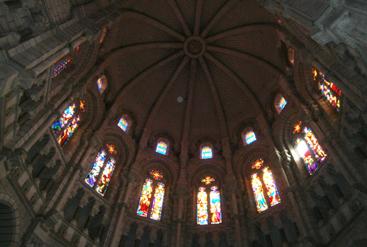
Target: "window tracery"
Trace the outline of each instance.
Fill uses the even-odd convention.
[[[86,109],[86,105],[84,100],[78,100],[71,104],[65,109],[60,117],[55,121],[53,123],[51,127],[53,134],[54,134],[59,145],[62,146],[69,141],[79,127],[81,119],[81,115]]]
[[[210,176],[206,176],[200,180],[201,184],[198,189],[197,194],[196,210],[197,220],[197,224],[199,225],[218,224],[222,223],[221,199],[220,190],[216,182],[215,178]]]
[[[256,208],[259,213],[263,212],[272,207],[281,203],[280,196],[274,179],[273,174],[269,166],[266,166],[263,159],[258,159],[251,164],[251,179],[250,181],[256,205]]]
[[[104,196],[106,192],[114,171],[115,170],[117,150],[116,146],[112,144],[107,144],[102,148],[101,148],[96,157],[94,161],[91,165],[91,170],[87,175],[84,182],[102,196]]]
[[[312,74],[313,80],[317,83],[318,87],[320,93],[327,102],[338,112],[340,111],[341,105],[342,91],[322,72],[317,68],[313,66],[312,70]]]
[[[160,170],[151,170],[148,175],[143,185],[139,201],[138,207],[136,212],[139,216],[152,219],[153,220],[160,221],[161,219],[163,205],[166,188],[165,187],[164,176]]]
[[[303,125],[302,121],[298,121],[294,126],[293,130],[293,134],[295,137],[295,149],[297,153],[302,159],[305,165],[307,172],[312,176],[324,162],[326,160],[327,156],[326,152],[322,148],[312,130],[308,127]]]

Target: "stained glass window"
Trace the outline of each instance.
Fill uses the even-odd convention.
[[[252,171],[251,180],[251,185],[253,192],[257,210],[259,213],[265,211],[270,207],[272,207],[280,203],[281,201],[277,188],[272,172],[268,166],[265,166],[264,162],[261,158],[252,163],[251,167]]]
[[[154,220],[159,221],[161,218],[165,192],[165,184],[163,180],[164,178],[162,173],[158,170],[151,170],[143,185],[141,193],[137,210],[137,215]]]
[[[289,47],[288,50],[288,60],[291,65],[294,65],[295,61],[295,57],[296,53],[295,49],[291,47]]]
[[[279,94],[276,98],[275,103],[275,108],[278,114],[281,113],[286,106],[287,105],[287,101],[283,96]]]
[[[318,168],[323,164],[327,157],[326,153],[321,146],[318,141],[312,130],[308,127],[303,125],[302,121],[297,122],[294,127],[293,133],[296,137],[295,142],[295,149],[298,154],[303,160],[306,167],[307,172],[311,175],[315,173]]]
[[[81,118],[81,113],[85,111],[85,102],[82,100],[78,100],[70,105],[64,110],[62,115],[55,121],[53,123],[51,127],[52,130],[60,146],[63,146],[74,134],[78,128],[80,124]]]
[[[242,140],[245,145],[248,145],[253,143],[257,140],[255,132],[252,130],[248,130],[250,131],[244,131],[242,134]]]
[[[108,31],[108,27],[106,26],[102,28],[100,35],[98,39],[99,44],[103,44],[104,41],[107,35]]]
[[[100,75],[97,79],[96,83],[97,85],[98,90],[100,94],[103,94],[104,92],[107,88],[108,84],[108,80],[106,76],[107,75]]]
[[[211,159],[213,156],[213,152],[211,147],[209,146],[202,146],[201,151],[201,159]]]
[[[73,61],[72,56],[70,55],[68,55],[62,59],[55,64],[53,65],[51,73],[51,78],[55,78],[61,74],[61,73],[72,65]]]
[[[106,144],[104,148],[99,151],[94,161],[91,165],[91,169],[85,178],[85,182],[98,193],[103,196],[104,196],[109,184],[115,168],[116,161],[114,157],[117,153],[116,147],[111,144]]]
[[[342,92],[327,76],[315,67],[313,67],[312,70],[313,79],[318,85],[319,90],[321,94],[336,111],[340,111],[341,106],[341,102]]]
[[[162,141],[158,141],[156,148],[156,152],[162,155],[167,155],[168,145],[169,144],[165,141],[161,140]]]
[[[217,185],[215,185],[215,179],[210,176],[206,176],[200,180],[203,186],[198,187],[196,209],[197,207],[197,224],[199,225],[218,224],[222,223],[221,199],[220,192]]]
[[[122,129],[125,132],[127,132],[129,127],[129,123],[126,116],[122,116],[119,120],[118,123],[118,127]]]

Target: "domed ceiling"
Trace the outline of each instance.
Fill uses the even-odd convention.
[[[278,82],[285,66],[281,56],[280,40],[274,26],[276,26],[274,18],[257,5],[255,1],[189,0],[172,1],[168,0],[140,0],[123,3],[123,14],[117,25],[113,26],[104,46],[104,61],[101,66],[110,78],[108,101],[115,107],[132,113],[136,124],[135,134],[149,138],[161,134],[165,134],[173,138],[176,149],[183,143],[191,144],[207,138],[217,143],[226,137],[234,138],[243,122],[258,118],[264,111],[278,89]]]

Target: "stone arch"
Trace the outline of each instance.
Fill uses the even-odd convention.
[[[4,194],[0,194],[0,232],[1,236],[0,241],[0,245],[5,247],[9,246],[15,246],[20,242],[19,235],[20,228],[19,227],[20,224],[19,219],[19,213],[15,202],[9,196]]]

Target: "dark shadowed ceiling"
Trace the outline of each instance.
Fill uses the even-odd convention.
[[[190,144],[207,139],[219,142],[223,138],[236,136],[241,125],[252,119],[258,118],[265,110],[278,88],[278,82],[284,68],[278,35],[274,27],[276,21],[252,0],[242,1],[208,0],[204,1],[184,0],[173,1],[165,0],[142,0],[138,1],[126,1],[121,19],[112,29],[104,47],[104,69],[110,78],[110,91],[108,100],[117,106],[134,114],[136,126],[135,131],[137,135],[151,137],[160,134],[166,134],[173,139],[176,147],[181,144]]]

